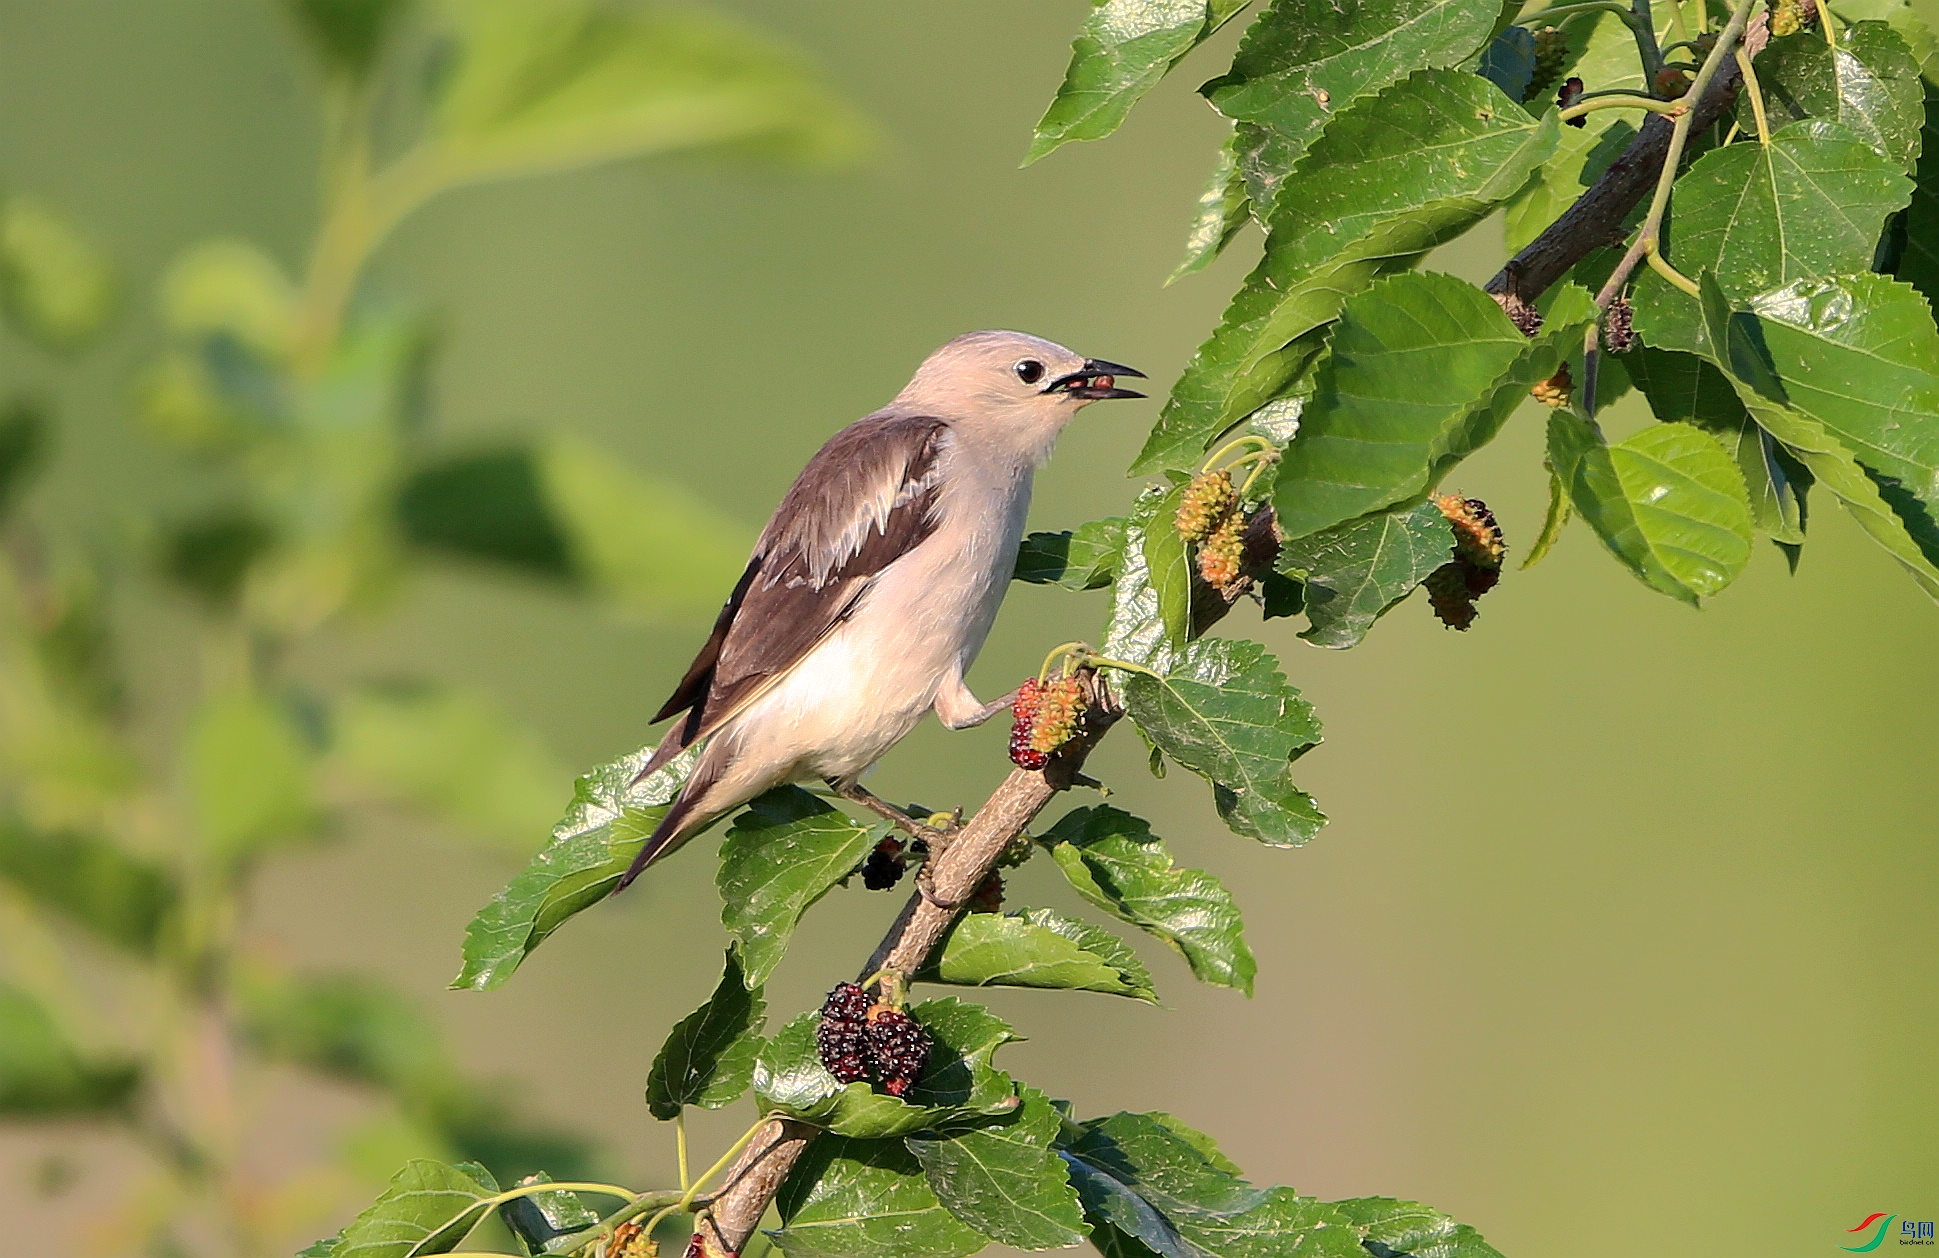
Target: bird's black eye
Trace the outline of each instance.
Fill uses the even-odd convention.
[[[1018,377],[1024,384],[1033,384],[1037,382],[1043,377],[1045,370],[1044,364],[1037,360],[1027,358],[1015,363],[1013,370]]]

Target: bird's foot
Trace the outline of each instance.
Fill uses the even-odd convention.
[[[860,806],[888,821],[913,839],[922,841],[932,852],[938,852],[947,841],[947,831],[939,826],[920,820],[877,796],[858,783],[847,783],[831,778],[826,783],[836,795]]]

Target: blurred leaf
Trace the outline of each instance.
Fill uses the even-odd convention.
[[[289,975],[259,965],[241,969],[235,988],[238,1018],[246,1036],[266,1056],[321,1073],[387,1090],[407,1103],[427,1101],[457,1086],[454,1067],[438,1025],[409,999],[380,980],[352,973]]]
[[[698,752],[683,753],[648,777],[634,781],[654,749],[646,748],[580,776],[567,815],[553,828],[551,841],[466,927],[462,969],[450,986],[483,991],[502,985],[543,939],[570,917],[604,898],[619,880],[686,779]]]
[[[551,512],[565,538],[568,553],[588,583],[633,614],[656,622],[715,614],[742,571],[754,541],[753,533],[676,483],[636,475],[609,456],[581,443],[554,439],[539,451],[538,475]]]
[[[164,322],[173,334],[199,345],[213,339],[226,338],[265,360],[280,361],[288,355],[295,341],[298,318],[298,295],[281,266],[255,243],[237,238],[213,238],[192,246],[172,262],[161,283],[159,303]]]
[[[1570,490],[1573,506],[1615,557],[1648,586],[1692,605],[1722,590],[1743,570],[1750,557],[1752,521],[1744,483],[1729,455],[1712,436],[1687,424],[1657,424],[1613,446],[1605,445],[1596,427],[1568,412],[1555,411],[1549,420],[1549,460]]]
[[[8,400],[0,414],[0,522],[9,515],[32,478],[37,475],[45,458],[48,441],[49,418],[44,408],[34,400],[21,395]]]
[[[1220,149],[1217,163],[1197,203],[1192,224],[1188,232],[1186,254],[1166,280],[1168,285],[1185,276],[1205,269],[1218,257],[1247,221],[1251,206],[1239,161],[1236,131]]]
[[[498,563],[536,576],[574,582],[582,577],[562,524],[543,489],[536,455],[527,448],[511,448],[452,456],[416,469],[400,487],[397,512],[405,538],[415,545],[469,559]]]
[[[0,878],[15,884],[38,904],[54,910],[99,938],[144,956],[153,955],[179,898],[179,890],[168,873],[156,864],[128,854],[103,837],[74,833],[37,834],[16,820],[0,819]]]
[[[1486,1243],[1475,1230],[1430,1207],[1413,1202],[1374,1197],[1328,1202],[1328,1207],[1350,1221],[1368,1251],[1426,1258],[1502,1258],[1496,1249]]]
[[[1198,979],[1251,994],[1257,964],[1244,939],[1240,914],[1229,891],[1215,877],[1202,871],[1175,867],[1171,853],[1143,820],[1107,805],[1072,810],[1041,838],[1074,889],[1088,901],[1163,940],[1183,955]]]
[[[1758,58],[1757,74],[1771,128],[1806,118],[1821,118],[1842,124],[1857,137],[1904,170],[1911,172],[1919,156],[1924,92],[1918,66],[1905,40],[1883,21],[1861,21],[1846,29],[1835,52],[1827,46],[1819,30],[1801,31],[1795,36],[1774,40]],[[1738,102],[1738,123],[1754,135],[1755,120],[1747,98]]]
[[[1121,680],[1127,710],[1153,744],[1171,758],[1212,783],[1218,813],[1234,831],[1275,846],[1298,846],[1315,835],[1326,819],[1312,799],[1291,781],[1291,761],[1319,741],[1320,727],[1311,707],[1279,672],[1275,659],[1256,643],[1227,639],[1200,639],[1179,653],[1162,677],[1131,673]]]
[[[499,1175],[517,1177],[544,1167],[566,1180],[586,1179],[594,1175],[594,1151],[583,1136],[522,1121],[499,1096],[504,1086],[456,1079],[437,1101],[426,1117],[450,1146]],[[493,1087],[493,1092],[480,1092],[480,1087]]]
[[[1484,50],[1477,66],[1477,73],[1496,85],[1511,100],[1524,101],[1533,80],[1536,63],[1535,37],[1526,27],[1510,25],[1500,31]]]
[[[751,1083],[755,1062],[764,1042],[759,1032],[767,1020],[761,986],[747,987],[732,949],[728,951],[723,975],[713,995],[700,1008],[676,1024],[651,1066],[646,1093],[648,1108],[655,1118],[665,1121],[677,1117],[686,1105],[716,1110],[738,1099]]]
[[[381,48],[387,29],[408,8],[409,0],[289,0],[292,12],[320,53],[337,68],[356,76],[367,75]]]
[[[742,147],[804,160],[843,159],[857,150],[862,129],[853,114],[796,57],[756,31],[712,13],[654,8],[631,8],[595,0],[449,0],[442,6],[455,40],[452,66],[440,83],[431,124],[433,165],[447,184],[562,170],[635,157]]]
[[[1005,986],[1091,991],[1157,1001],[1148,972],[1123,941],[1097,927],[1040,908],[1009,914],[971,912],[959,918],[915,979],[970,987]]]
[[[1769,145],[1730,145],[1703,155],[1678,181],[1670,227],[1670,261],[1687,276],[1712,271],[1727,296],[1746,297],[1802,278],[1869,269],[1886,218],[1907,205],[1913,186],[1894,162],[1878,154],[1864,140],[1836,122],[1809,120],[1790,124],[1774,132]],[[1638,276],[1633,292],[1635,330],[1647,345],[1693,352],[1701,338],[1702,316],[1698,302],[1650,271]]]
[[[1081,525],[1076,531],[1032,533],[1025,537],[1020,548],[1014,575],[1017,580],[1035,584],[1056,584],[1068,589],[1083,590],[1109,585],[1119,563],[1124,543],[1125,522],[1122,517],[1111,517]]]
[[[123,1111],[140,1085],[141,1071],[133,1062],[84,1058],[42,1004],[26,992],[0,980],[0,1116],[11,1118],[63,1118]]]
[[[989,1239],[958,1221],[943,1205],[929,1185],[916,1158],[898,1141],[852,1139],[826,1134],[812,1142],[775,1199],[784,1227],[771,1235],[788,1258],[963,1258],[986,1247]]]
[[[1009,1114],[1018,1107],[1015,1081],[992,1064],[995,1051],[1018,1038],[1004,1021],[983,1008],[949,996],[912,1005],[907,1012],[931,1034],[932,1047],[920,1077],[902,1099],[878,1092],[867,1081],[840,1085],[822,1064],[816,1042],[817,1012],[798,1015],[765,1044],[756,1063],[753,1086],[764,1112],[780,1112],[818,1125],[843,1136],[886,1138]]]
[[[1026,1088],[1021,1091],[1023,1103],[1013,1117],[1002,1122],[940,1134],[912,1136],[905,1143],[921,1165],[930,1188],[957,1219],[999,1243],[1026,1250],[1061,1248],[1082,1242],[1086,1234],[1081,1208],[1071,1187],[1063,1160],[1051,1147],[1061,1128],[1061,1116],[1042,1093]]]
[[[0,206],[0,306],[18,331],[46,350],[61,352],[77,349],[98,334],[118,305],[118,284],[109,260],[62,217],[32,199],[13,197]]]
[[[270,845],[306,836],[316,829],[320,818],[310,777],[309,757],[287,715],[257,693],[233,692],[207,699],[193,718],[184,751],[183,770],[193,798],[200,842],[219,862],[231,864],[245,860]]]
[[[1159,501],[1151,522],[1143,531],[1142,540],[1145,576],[1156,599],[1158,618],[1168,646],[1175,650],[1183,647],[1190,632],[1192,617],[1192,555],[1173,523],[1191,482],[1180,481]]]
[[[1267,402],[1294,389],[1323,347],[1324,329],[1337,317],[1342,301],[1387,273],[1409,269],[1431,248],[1468,230],[1525,182],[1530,172],[1553,151],[1558,125],[1551,116],[1536,121],[1479,76],[1452,71],[1424,71],[1336,115],[1282,185],[1274,205],[1265,255],[1225,313],[1220,325],[1187,365],[1132,471],[1190,467],[1221,432]]]
[[[485,1203],[500,1190],[487,1171],[474,1163],[447,1164],[417,1159],[396,1173],[385,1192],[345,1228],[327,1252],[331,1258],[409,1258],[453,1252],[489,1209]]]
[[[1922,80],[1924,88],[1923,117],[1920,158],[1917,165],[1915,190],[1904,219],[1905,237],[1904,249],[1893,270],[1896,277],[1912,284],[1931,302],[1939,300],[1939,87],[1930,80]]]
[[[1304,607],[1311,626],[1299,636],[1319,646],[1341,648],[1357,646],[1378,618],[1408,596],[1425,578],[1449,559],[1454,541],[1446,516],[1431,502],[1392,507],[1282,545],[1276,564],[1281,571],[1300,577],[1304,584]]]
[[[163,535],[160,563],[164,575],[211,610],[231,610],[240,599],[244,585],[252,569],[274,549],[278,540],[275,527],[246,507],[232,505],[171,525]]]
[[[764,983],[781,960],[801,915],[861,863],[880,838],[878,830],[858,825],[845,814],[798,787],[780,787],[757,798],[735,818],[722,843],[716,880],[722,903],[722,922],[734,939],[734,947],[750,988]]]
[[[339,767],[390,798],[419,807],[517,850],[528,850],[531,836],[545,831],[556,812],[556,783],[565,776],[533,735],[513,725],[499,708],[481,695],[433,686],[370,687],[345,695],[333,714],[333,756]]]
[[[1072,48],[1072,58],[1062,84],[1036,129],[1023,165],[1029,165],[1069,141],[1102,139],[1116,130],[1132,108],[1181,59],[1247,6],[1250,0],[1092,0],[1094,6]]]

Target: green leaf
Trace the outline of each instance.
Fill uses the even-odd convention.
[[[487,1212],[486,1202],[500,1190],[487,1171],[472,1162],[452,1165],[426,1159],[412,1160],[393,1177],[384,1193],[346,1227],[329,1252],[332,1258],[409,1258],[453,1252]]]
[[[788,1258],[963,1258],[984,1248],[989,1240],[954,1217],[931,1189],[916,1158],[899,1141],[850,1139],[826,1134],[812,1142],[775,1199],[784,1227],[771,1235]]]
[[[1930,301],[1939,301],[1939,86],[1925,79],[1921,149],[1916,175],[1916,187],[1904,220],[1905,241],[1902,253],[1893,269],[1896,277],[1912,284]]]
[[[1839,123],[1902,170],[1911,172],[1920,154],[1924,91],[1918,66],[1905,40],[1884,21],[1861,21],[1844,30],[1835,53],[1816,29],[1773,41],[1757,59],[1756,68],[1771,128],[1805,118],[1820,118]],[[1747,97],[1738,102],[1738,125],[1755,136],[1755,119]]]
[[[1540,532],[1520,565],[1521,570],[1527,570],[1544,558],[1558,540],[1571,515],[1571,508],[1567,486],[1545,457],[1544,465],[1549,481],[1549,500]]]
[[[1144,571],[1156,600],[1158,617],[1167,644],[1173,651],[1183,646],[1189,634],[1192,617],[1192,557],[1185,541],[1172,524],[1190,484],[1182,481],[1172,487],[1157,506],[1154,515],[1142,532]]]
[[[782,787],[758,797],[734,821],[721,846],[717,883],[722,902],[722,923],[735,938],[735,948],[750,988],[763,984],[781,960],[800,916],[861,862],[882,836],[878,829],[863,827],[820,799],[796,787]]]
[[[780,1112],[849,1137],[890,1138],[1008,1114],[1018,1107],[1015,1081],[992,1064],[995,1051],[1017,1038],[1007,1023],[981,1007],[950,997],[923,1002],[907,1010],[931,1035],[932,1047],[921,1076],[902,1099],[875,1091],[867,1081],[840,1085],[822,1064],[816,1042],[819,1013],[799,1014],[766,1043],[756,1061],[753,1086],[764,1112]]]
[[[1094,991],[1156,1002],[1148,971],[1122,941],[1099,928],[1039,908],[1012,914],[970,913],[960,917],[915,979],[964,986],[1009,986]]]
[[[1065,815],[1041,839],[1074,889],[1091,903],[1167,942],[1183,956],[1198,979],[1251,994],[1257,964],[1244,939],[1241,916],[1229,891],[1214,876],[1199,870],[1177,868],[1169,851],[1143,820],[1107,805],[1080,808]]]
[[[142,956],[153,956],[179,900],[179,890],[170,874],[155,863],[133,856],[101,836],[78,833],[37,833],[15,819],[0,818],[0,878],[16,886],[36,903],[53,910],[98,937]]]
[[[202,843],[220,862],[244,861],[269,845],[308,835],[318,826],[319,812],[310,773],[310,758],[287,714],[256,693],[236,692],[211,697],[194,716],[185,751],[184,774],[191,790]]]
[[[40,1001],[21,989],[0,980],[0,1116],[11,1118],[57,1118],[116,1112],[128,1106],[141,1082],[141,1069],[129,1061],[87,1058],[75,1047],[51,1013]]]
[[[41,404],[33,399],[20,396],[9,399],[0,413],[0,521],[5,520],[44,462],[47,451],[50,418]]]
[[[368,73],[381,50],[387,31],[397,17],[407,9],[409,0],[290,0],[291,10],[320,53],[336,67],[360,77]]]
[[[1536,121],[1479,76],[1452,71],[1424,71],[1336,115],[1285,180],[1273,208],[1265,255],[1179,380],[1132,471],[1192,467],[1218,434],[1266,402],[1295,388],[1323,344],[1324,329],[1338,314],[1342,301],[1383,275],[1410,268],[1430,249],[1467,231],[1520,186],[1555,146],[1557,125],[1552,117]]]
[[[1022,540],[1013,578],[1031,584],[1057,584],[1067,589],[1086,590],[1109,585],[1121,560],[1126,524],[1123,517],[1110,517],[1085,524],[1073,531],[1031,533]]]
[[[456,1088],[455,1069],[438,1024],[397,990],[369,977],[349,972],[293,976],[259,966],[241,968],[235,988],[238,1019],[248,1040],[265,1056],[324,1074],[386,1089],[405,1102],[434,1101]]]
[[[1270,1189],[1265,1200],[1252,1210],[1229,1217],[1206,1217],[1188,1214],[1174,1220],[1182,1237],[1199,1253],[1226,1258],[1274,1258],[1288,1254],[1312,1255],[1316,1258],[1364,1258],[1368,1251],[1362,1246],[1360,1233],[1332,1205],[1301,1197],[1289,1188]]]
[[[1361,1237],[1361,1243],[1374,1253],[1404,1254],[1416,1258],[1501,1258],[1497,1250],[1487,1244],[1472,1227],[1458,1223],[1443,1213],[1418,1203],[1377,1197],[1328,1202],[1329,1209],[1346,1218]]]
[[[1670,261],[1687,276],[1711,270],[1727,296],[1744,297],[1804,278],[1869,269],[1886,218],[1907,205],[1913,185],[1897,166],[1839,123],[1808,119],[1776,130],[1769,145],[1735,144],[1706,153],[1678,180],[1668,236]],[[1702,315],[1698,302],[1648,270],[1638,277],[1633,293],[1635,329],[1647,345],[1694,352],[1701,335]]]
[[[1147,535],[1173,529],[1173,518],[1162,510],[1170,495],[1166,490],[1153,488],[1141,492],[1126,520],[1117,573],[1112,583],[1111,603],[1105,635],[1104,653],[1112,658],[1162,670],[1168,667],[1173,654],[1160,613],[1159,599],[1146,565]]]
[[[687,1105],[716,1110],[736,1100],[752,1083],[755,1061],[764,1043],[760,1033],[767,1019],[761,987],[748,988],[732,950],[728,952],[722,978],[709,1000],[675,1026],[652,1064],[646,1094],[649,1111],[661,1121],[675,1119]]]
[[[1426,577],[1450,559],[1454,540],[1446,517],[1431,501],[1388,509],[1292,541],[1282,546],[1275,566],[1304,580],[1304,606],[1311,626],[1299,636],[1319,646],[1341,648],[1357,645],[1379,617],[1408,596]]]
[[[504,1203],[499,1209],[499,1217],[518,1239],[529,1254],[544,1254],[546,1244],[557,1237],[597,1225],[601,1215],[570,1190],[529,1194]],[[551,1175],[540,1172],[520,1180],[518,1186],[553,1182]]]
[[[1423,273],[1389,277],[1346,302],[1332,337],[1332,352],[1298,433],[1281,462],[1275,504],[1282,535],[1294,540],[1424,494],[1457,462],[1493,437],[1511,411],[1525,399],[1529,377],[1542,366],[1552,372],[1562,341],[1589,313],[1577,290],[1567,288],[1550,307],[1557,316],[1533,346],[1485,292],[1451,276]]]
[[[1236,131],[1220,148],[1215,168],[1198,200],[1188,234],[1185,256],[1165,281],[1167,285],[1206,268],[1218,257],[1247,221],[1251,206],[1243,175],[1239,168]]]
[[[462,969],[451,986],[485,991],[502,985],[543,939],[570,917],[604,898],[629,866],[691,770],[697,751],[686,752],[641,781],[634,780],[653,750],[647,747],[578,778],[572,805],[553,831],[551,842],[476,915],[465,931]]]
[[[1200,639],[1179,653],[1161,678],[1133,672],[1121,681],[1127,710],[1154,746],[1213,785],[1216,807],[1229,828],[1274,846],[1298,846],[1315,835],[1326,819],[1312,799],[1291,781],[1291,761],[1319,742],[1320,727],[1311,707],[1278,671],[1275,659],[1256,643],[1226,639]]]
[[[454,35],[451,67],[438,84],[428,140],[450,182],[472,182],[670,153],[748,150],[814,161],[848,157],[858,145],[862,128],[850,111],[793,55],[756,31],[710,12],[625,8],[590,0],[448,0],[442,7]]]
[[[410,543],[441,555],[502,565],[532,576],[578,585],[584,577],[561,523],[541,484],[537,456],[529,448],[515,447],[455,454],[415,469],[399,490],[397,508],[402,534]]]
[[[49,351],[64,352],[82,347],[99,333],[118,305],[119,285],[108,259],[64,219],[32,199],[13,197],[0,207],[0,308],[20,333]]]
[[[1692,605],[1730,584],[1749,561],[1752,524],[1744,483],[1730,456],[1713,436],[1687,424],[1658,424],[1612,446],[1605,445],[1596,426],[1568,412],[1555,411],[1549,422],[1549,460],[1569,488],[1573,506],[1615,557],[1648,586]]]
[[[556,814],[556,784],[565,776],[534,735],[512,725],[504,713],[483,695],[426,685],[368,687],[345,696],[332,715],[332,757],[338,768],[383,796],[420,809],[521,852],[528,849],[531,835],[544,832]]]
[[[1344,7],[1321,0],[1275,0],[1245,33],[1229,72],[1209,82],[1201,89],[1216,109],[1228,117],[1266,129],[1272,136],[1269,160],[1284,170],[1296,161],[1323,126],[1363,96],[1376,93],[1417,70],[1454,67],[1486,46],[1495,33],[1500,8],[1457,0],[1373,0]]]
[[[1247,0],[1093,0],[1094,6],[1072,48],[1072,57],[1061,86],[1038,124],[1023,164],[1029,165],[1070,141],[1102,139],[1115,131],[1138,100],[1167,74],[1172,66],[1245,7]]]
[[[998,1242],[1028,1251],[1077,1245],[1086,1235],[1081,1207],[1070,1185],[1064,1162],[1051,1147],[1061,1128],[1061,1115],[1042,1093],[1025,1087],[1022,1106],[1006,1121],[938,1134],[909,1137],[904,1143],[921,1165],[931,1190],[956,1219]]]
[[[1267,1194],[1243,1182],[1207,1138],[1163,1114],[1121,1113],[1085,1122],[1060,1151],[1070,1170],[1071,1180],[1088,1215],[1124,1233],[1166,1258],[1199,1258],[1207,1252],[1181,1236],[1174,1219],[1240,1216],[1266,1202]]]
[[[1499,32],[1484,50],[1475,71],[1493,83],[1512,100],[1525,101],[1536,67],[1536,50],[1534,36],[1526,27],[1510,25]]]

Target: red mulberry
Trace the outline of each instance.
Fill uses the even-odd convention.
[[[845,1084],[869,1078],[872,1049],[867,1027],[872,1004],[863,989],[855,983],[842,983],[830,992],[822,1009],[816,1033],[817,1048],[822,1063],[839,1082]]]
[[[920,1078],[931,1046],[931,1039],[927,1031],[904,1011],[885,1004],[876,1004],[868,1010],[865,1025],[872,1072],[890,1095],[900,1097]]]
[[[1036,678],[1030,678],[1020,687],[1012,706],[1013,722],[1009,748],[1010,757],[1016,766],[1029,770],[1038,770],[1048,763],[1049,755],[1034,748],[1034,730],[1043,687]]]

